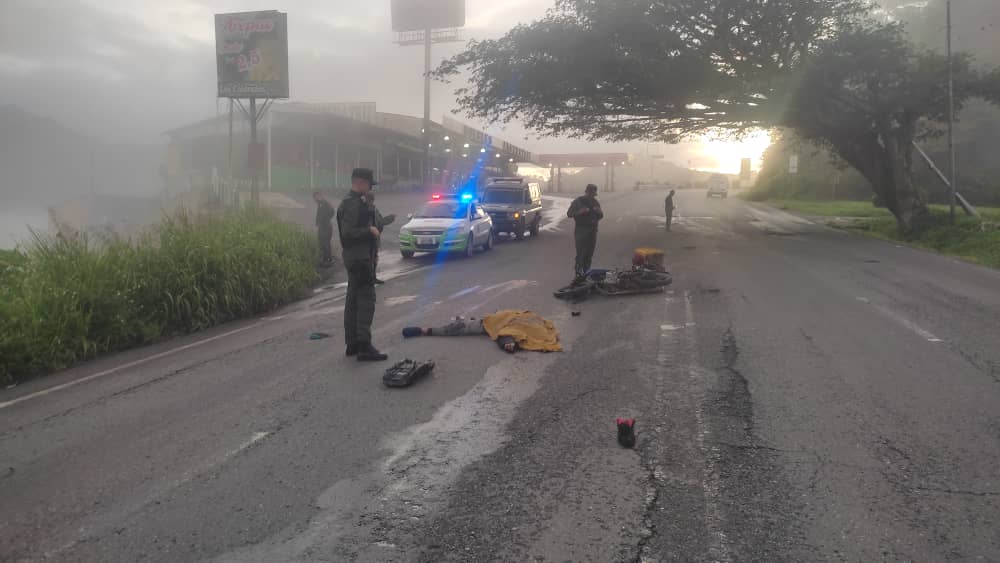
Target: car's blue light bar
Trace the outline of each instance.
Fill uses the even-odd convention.
[[[470,201],[473,199],[473,195],[471,194],[466,193],[461,195],[461,200],[464,201]]]

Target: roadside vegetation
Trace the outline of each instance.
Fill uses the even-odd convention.
[[[955,257],[990,267],[1000,268],[1000,207],[986,208],[976,208],[982,219],[966,217],[959,207],[955,226],[950,224],[948,207],[943,205],[930,205],[930,217],[925,227],[909,236],[902,235],[894,218],[888,210],[874,206],[870,201],[830,201],[754,198],[751,191],[746,199],[758,199],[776,208],[819,218],[829,217],[828,225],[880,239],[903,243]]]
[[[262,210],[249,209],[211,218],[196,218],[182,214],[167,218],[137,240],[47,237],[38,236],[15,251],[0,251],[0,382],[7,384],[65,367],[101,354],[150,343],[178,334],[194,332],[225,322],[272,309],[302,296],[316,280],[315,259],[317,252],[314,237]]]

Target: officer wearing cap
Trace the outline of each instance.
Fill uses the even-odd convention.
[[[595,184],[587,184],[585,194],[573,200],[566,215],[575,220],[575,229],[574,234],[576,249],[576,257],[574,266],[575,274],[574,283],[582,282],[590,268],[593,256],[596,247],[599,221],[603,219],[604,215],[600,204],[596,197],[598,190]]]
[[[375,290],[374,251],[380,232],[374,221],[374,215],[365,197],[377,183],[372,170],[364,168],[353,169],[351,190],[341,203],[336,214],[339,233],[343,250],[342,256],[348,275],[348,285],[344,313],[346,356],[356,356],[359,361],[382,361],[388,358],[371,344],[371,327],[374,316],[376,299]]]

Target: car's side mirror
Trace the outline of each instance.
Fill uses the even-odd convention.
[[[414,215],[411,213],[407,214],[407,220],[412,220]]]

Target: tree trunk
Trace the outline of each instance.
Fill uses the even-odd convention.
[[[914,234],[928,214],[926,204],[913,182],[912,167],[913,151],[912,142],[913,138],[909,128],[897,129],[881,135],[872,134],[860,140],[856,138],[838,140],[843,142],[830,141],[836,152],[863,175],[869,182],[878,198],[895,217],[901,233],[906,237]]]
[[[911,236],[919,227],[921,222],[927,215],[927,206],[913,182],[912,167],[913,154],[912,137],[908,135],[886,135],[883,142],[882,165],[886,171],[883,181],[882,192],[892,196],[882,199],[896,219],[901,233],[905,236]]]

